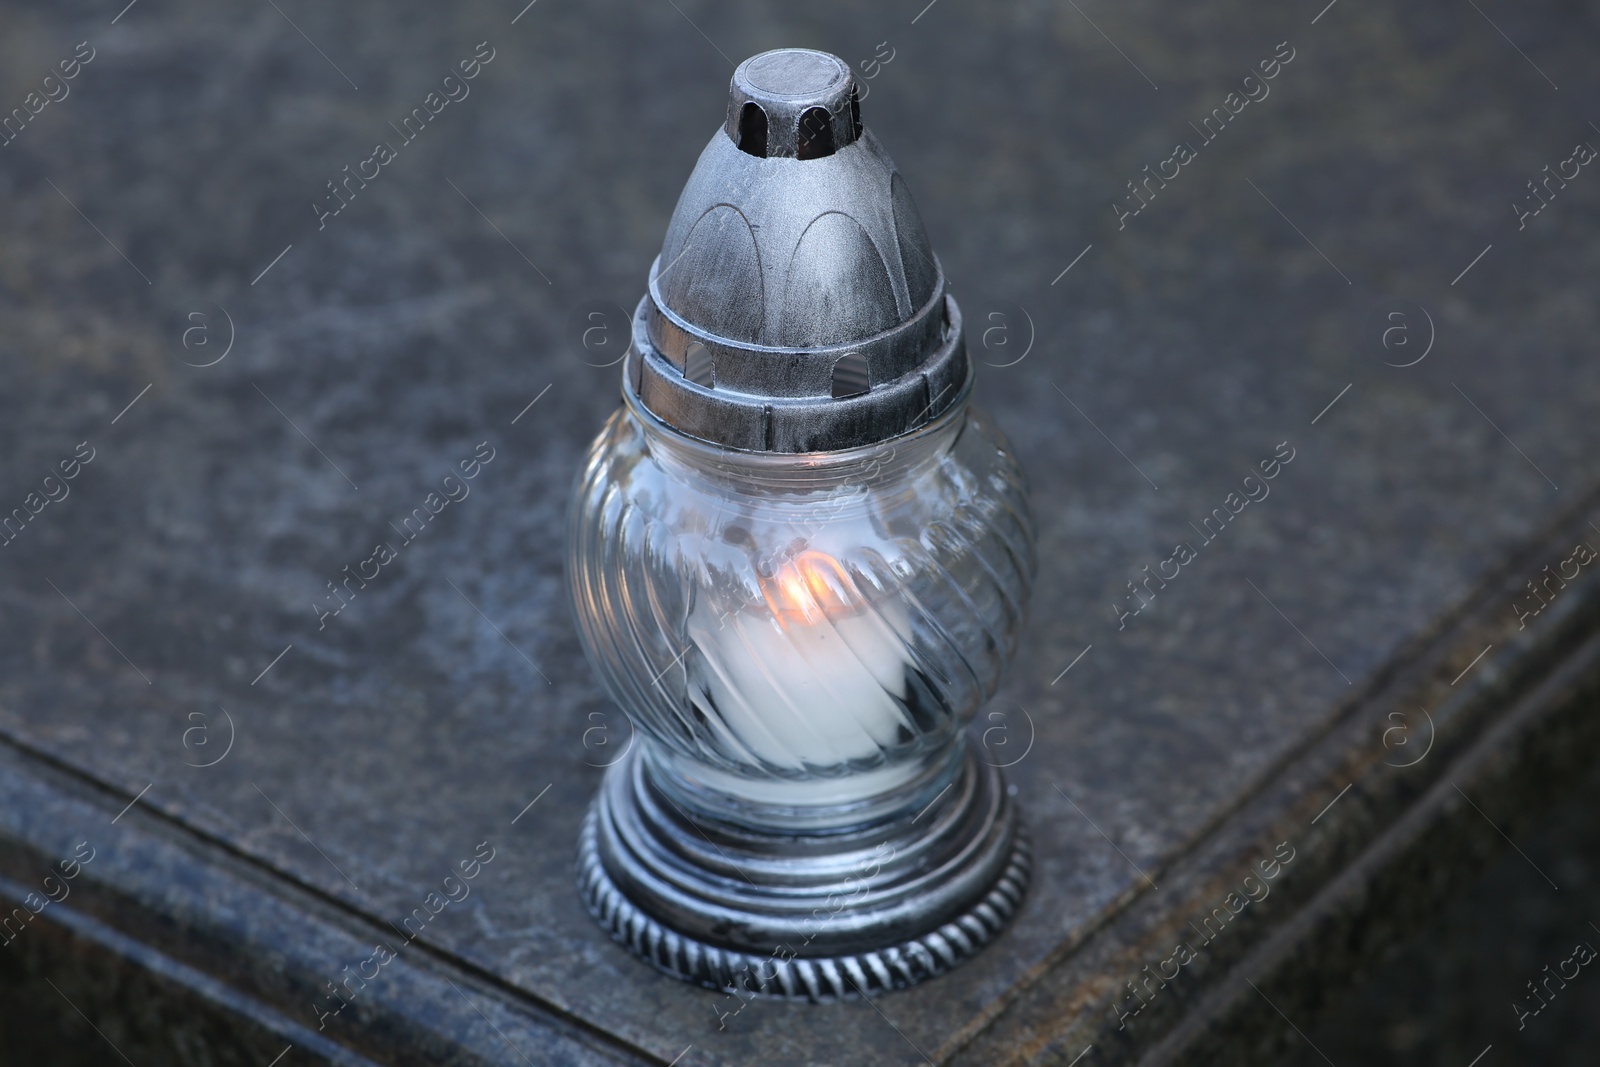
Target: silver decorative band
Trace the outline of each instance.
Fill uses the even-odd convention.
[[[672,893],[648,892],[663,872],[647,869],[661,862],[602,841],[618,834],[616,804],[632,805],[639,776],[631,758],[614,767],[581,829],[577,878],[587,907],[612,937],[667,974],[710,988],[778,997],[824,1000],[906,988],[955,968],[999,934],[1021,905],[1031,874],[1031,845],[996,769],[970,764],[963,776],[976,779],[951,792],[973,797],[953,819],[967,827],[965,858],[988,852],[991,860],[956,862],[957,872],[937,889],[925,885],[918,909],[873,905],[873,892],[864,895],[860,904],[833,909],[842,926],[901,932],[899,937],[878,937],[887,947],[838,950],[849,942],[758,933],[731,908],[724,889],[707,879],[704,895],[696,892],[692,867],[677,866]],[[740,909],[760,910],[770,888],[775,897],[785,889],[775,878],[773,886],[744,884]],[[642,910],[618,884],[631,888],[634,898],[652,900],[682,926],[701,928],[702,936],[693,936]],[[623,812],[624,835],[636,835],[643,824]],[[903,840],[912,853],[928,846],[908,834]],[[847,878],[834,882],[835,892],[817,897],[841,898]],[[796,934],[804,927],[773,917]],[[715,926],[723,936],[717,945],[707,931]],[[742,933],[748,942],[738,948],[731,943]],[[964,898],[949,895],[965,886]]]

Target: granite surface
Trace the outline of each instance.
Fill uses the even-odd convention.
[[[1562,889],[1555,894],[1518,853],[1508,850],[1477,885],[1442,909],[1408,942],[1399,943],[1359,990],[1340,998],[1309,1035],[1335,1062],[1385,1067],[1447,1067],[1467,1063],[1491,1044],[1541,1064],[1581,1067],[1591,1061],[1594,1021],[1600,1017],[1600,983],[1589,981],[1551,985],[1547,1006],[1521,1026],[1512,1004],[1532,1007],[1525,982],[1546,977],[1544,969],[1570,957],[1576,942],[1600,946],[1592,927],[1592,903],[1600,889],[1600,777],[1592,777],[1581,791],[1549,813],[1519,844],[1528,854],[1550,860],[1547,871]],[[1303,1043],[1283,1059],[1280,1067],[1306,1067],[1323,1062]]]
[[[1116,911],[1339,716],[1346,702],[1458,607],[1508,555],[1595,487],[1600,180],[1587,165],[1536,203],[1526,185],[1592,142],[1594,4],[1542,11],[1452,4],[964,5],[746,7],[730,4],[207,5],[149,0],[121,12],[84,4],[13,4],[0,13],[0,94],[31,117],[0,153],[0,508],[31,515],[0,553],[0,728],[11,744],[138,804],[116,823],[51,824],[65,855],[88,831],[107,854],[93,878],[118,880],[118,835],[156,827],[222,849],[260,877],[376,930],[410,915],[460,862],[488,854],[468,899],[442,909],[415,940],[434,958],[483,976],[574,1033],[569,1056],[711,1063],[913,1063],[950,1054],[969,1027],[1052,956]],[[790,43],[829,49],[875,74],[862,114],[907,177],[967,321],[982,404],[1008,432],[1034,485],[1041,537],[1035,612],[1008,683],[977,721],[1016,787],[1036,845],[1036,881],[1018,922],[999,944],[949,977],[871,1004],[752,1004],[718,1024],[737,1002],[657,976],[607,940],[580,905],[570,867],[583,809],[628,730],[584,665],[562,593],[563,514],[580,453],[617,401],[618,367],[579,340],[588,310],[633,306],[683,180],[719,121],[733,61]],[[491,456],[468,488],[336,615],[328,591],[474,451]],[[1195,555],[1136,617],[1127,589],[1183,542]],[[1193,155],[1135,216],[1126,183],[1160,169],[1182,140]],[[326,195],[381,142],[401,145],[347,204]],[[409,143],[391,126],[452,85],[464,86]],[[1265,499],[1241,506],[1245,475],[1275,455],[1284,461]],[[1193,124],[1262,88],[1209,143]],[[360,1045],[356,1012],[326,1022],[331,1041]],[[1215,508],[1240,509],[1212,543],[1196,528]],[[61,62],[92,55],[69,82],[42,81]],[[306,990],[358,960],[330,953]],[[30,92],[68,93],[31,115]],[[7,826],[29,818],[14,794]]]

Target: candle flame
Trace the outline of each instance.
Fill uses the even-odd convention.
[[[774,616],[786,625],[814,625],[824,620],[859,613],[862,603],[853,581],[840,563],[830,555],[816,550],[807,550],[783,565],[763,587],[763,593]]]

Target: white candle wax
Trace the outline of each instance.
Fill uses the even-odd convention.
[[[896,698],[905,699],[909,614],[897,600],[870,606],[836,562],[820,552],[807,552],[785,566],[766,586],[767,610],[740,611],[717,620],[702,601],[690,619],[690,633],[707,668],[706,691],[722,724],[742,748],[766,762],[788,767],[836,766],[848,760],[867,758],[901,740],[900,726],[912,727]]]

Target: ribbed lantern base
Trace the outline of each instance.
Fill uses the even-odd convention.
[[[979,761],[969,743],[959,771],[946,789],[923,810],[855,829],[812,835],[781,834],[694,820],[652,783],[638,749],[610,769],[581,832],[578,883],[590,910],[613,937],[668,974],[708,987],[774,996],[820,1000],[905,988],[952,969],[998,935],[1020,904],[1031,873],[1031,849],[998,769]]]

